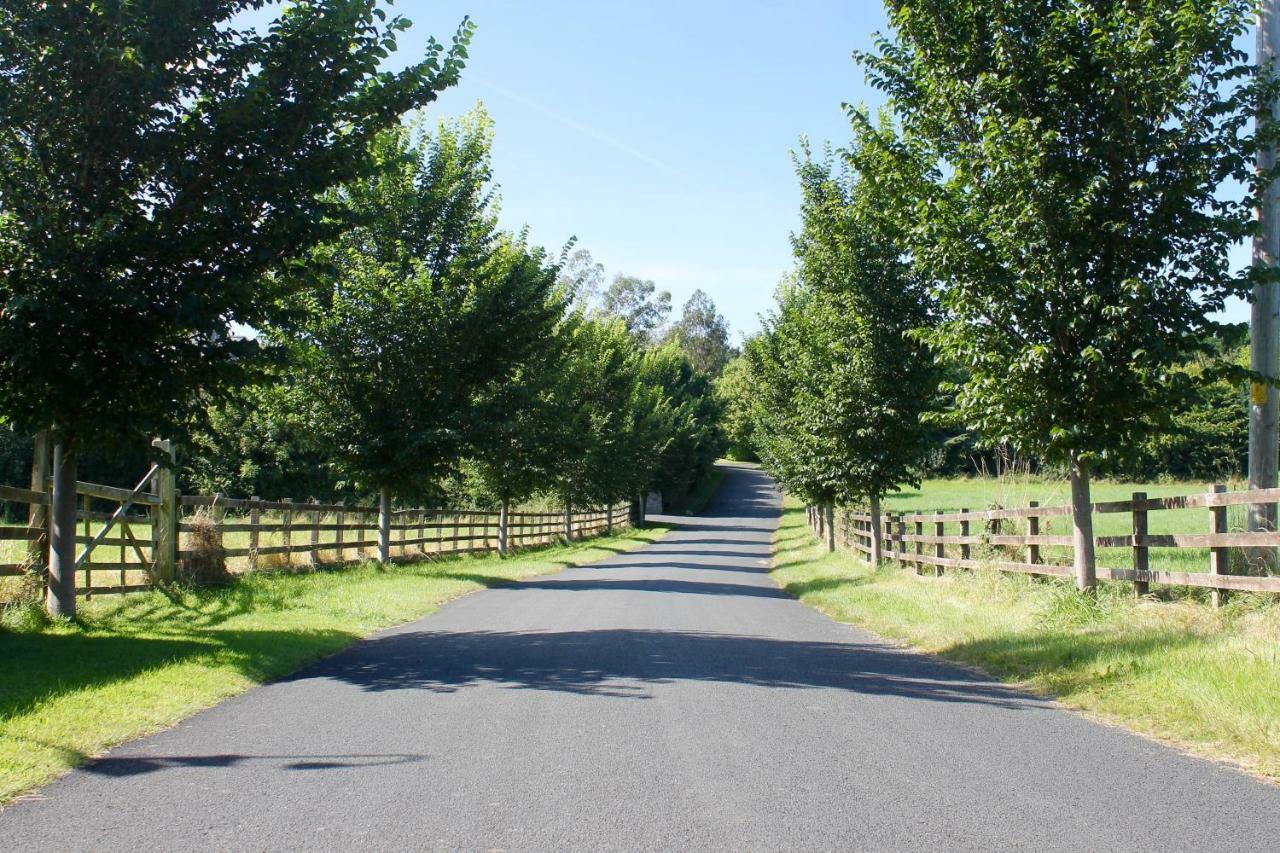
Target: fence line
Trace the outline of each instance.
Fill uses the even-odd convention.
[[[511,551],[610,531],[630,525],[629,503],[571,512],[489,511],[442,508],[410,508],[391,511],[386,543],[380,538],[378,506],[234,498],[221,495],[179,495],[171,469],[158,468],[146,492],[78,481],[77,557],[84,557],[77,574],[77,595],[87,596],[144,590],[189,572],[195,561],[212,558],[239,572],[297,565],[339,564],[374,557],[382,547],[397,560]],[[50,505],[49,492],[0,485],[0,501],[27,506],[27,524],[0,524],[0,543],[23,542],[20,556],[10,547],[0,563],[0,577],[30,574],[43,578],[47,558],[49,513],[38,511]],[[93,504],[117,503],[113,512],[98,511]],[[114,523],[104,532],[102,523]]]
[[[1210,588],[1217,605],[1228,591],[1280,592],[1280,576],[1231,574],[1231,552],[1241,552],[1248,562],[1264,564],[1256,555],[1280,547],[1280,531],[1230,532],[1227,525],[1227,507],[1280,502],[1280,489],[1229,491],[1217,484],[1204,493],[1151,499],[1136,491],[1129,500],[1092,503],[1093,514],[1129,514],[1131,532],[1124,535],[1095,535],[1096,549],[1127,549],[1130,566],[1097,567],[1098,579],[1132,582],[1138,594],[1147,594],[1150,584]],[[918,574],[930,567],[936,577],[946,569],[990,568],[1007,573],[1072,577],[1072,536],[1042,534],[1040,520],[1071,516],[1071,505],[1041,506],[1033,504],[1027,507],[912,513],[882,513],[881,521],[882,558],[914,566]],[[836,514],[834,529],[838,541],[872,561],[872,517],[866,512],[843,510]],[[1167,510],[1205,509],[1203,533],[1149,534],[1150,515]],[[1205,571],[1175,571],[1151,568],[1152,550],[1203,549]],[[1068,562],[1045,562],[1045,549],[1066,549]],[[807,511],[810,527],[817,531],[826,520],[810,506]],[[986,559],[974,559],[974,549],[986,550]]]

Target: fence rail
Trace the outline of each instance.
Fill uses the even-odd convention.
[[[1110,561],[1117,565],[1096,567],[1098,579],[1132,582],[1140,595],[1148,592],[1151,584],[1209,588],[1218,604],[1227,591],[1280,592],[1280,576],[1267,573],[1266,567],[1275,564],[1275,549],[1280,546],[1280,532],[1229,530],[1227,512],[1230,506],[1280,504],[1280,489],[1229,491],[1218,484],[1199,494],[1150,498],[1136,491],[1129,500],[1096,502],[1091,507],[1095,516],[1130,515],[1129,533],[1094,536],[1099,562]],[[1005,573],[1073,577],[1072,536],[1042,532],[1042,521],[1072,516],[1071,505],[1041,506],[1033,504],[1027,507],[912,513],[883,513],[880,520],[882,557],[940,575],[944,569],[991,568]],[[843,510],[835,514],[834,534],[840,544],[872,559],[872,517],[863,511]],[[1158,512],[1204,509],[1202,532],[1150,533],[1150,523]],[[1152,559],[1182,549],[1178,563],[1203,561],[1204,571],[1185,571],[1151,567]],[[822,512],[808,508],[810,526],[818,530],[825,523]],[[1232,572],[1233,556],[1245,572]]]
[[[403,559],[507,551],[606,532],[630,524],[629,504],[573,512],[491,511],[443,508],[393,510],[384,543],[376,506],[233,498],[222,495],[179,495],[170,469],[158,468],[146,492],[91,483],[78,483],[77,556],[83,558],[77,572],[77,595],[89,596],[149,589],[158,581],[175,579],[194,561],[213,556],[233,572],[300,565],[339,564],[376,556],[384,545],[391,557]],[[47,557],[49,492],[0,485],[0,501],[27,508],[28,524],[0,524],[0,576],[43,575]],[[113,512],[101,508],[114,503]]]

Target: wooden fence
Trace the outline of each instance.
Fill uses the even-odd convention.
[[[77,595],[89,596],[142,590],[187,575],[183,568],[210,555],[234,572],[359,561],[378,555],[381,544],[378,507],[283,500],[235,499],[219,495],[179,495],[170,470],[155,467],[135,490],[82,482],[76,484],[81,507],[77,516]],[[475,511],[443,508],[394,510],[391,514],[386,551],[394,558],[406,559],[514,550],[613,530],[630,524],[629,504],[572,512]],[[27,524],[0,524],[0,576],[43,576],[47,557],[49,492],[0,485],[0,501],[26,508]]]
[[[1095,529],[1101,525],[1098,516],[1128,514],[1128,534],[1095,536],[1099,579],[1133,583],[1138,594],[1146,594],[1153,584],[1210,588],[1217,604],[1228,591],[1280,592],[1280,577],[1265,573],[1280,542],[1280,532],[1230,530],[1228,523],[1228,507],[1280,503],[1280,488],[1231,492],[1219,484],[1200,494],[1151,498],[1139,491],[1128,500],[1093,503]],[[1071,505],[1039,506],[1033,503],[1025,508],[882,514],[882,556],[939,575],[947,568],[988,568],[1003,572],[1072,577]],[[839,543],[871,559],[871,515],[844,509],[836,513],[835,534]],[[1203,514],[1180,512],[1177,520],[1189,522],[1192,515],[1200,517],[1201,532],[1150,533],[1154,515],[1164,511],[1203,510]],[[1152,567],[1153,561],[1176,562],[1181,569],[1191,564],[1203,565],[1203,570],[1186,571]],[[1045,532],[1045,522],[1065,517],[1065,535]],[[816,528],[822,523],[819,513],[809,509],[810,525]],[[1233,564],[1244,571],[1233,574]]]

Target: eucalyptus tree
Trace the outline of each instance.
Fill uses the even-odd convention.
[[[10,1],[0,6],[0,271],[0,413],[27,434],[51,428],[55,443],[47,608],[54,614],[74,614],[74,522],[78,448],[91,443],[135,444],[180,430],[193,393],[243,379],[255,346],[231,333],[235,323],[260,326],[271,320],[284,278],[267,276],[331,233],[323,190],[360,172],[368,139],[458,80],[472,26],[464,21],[450,48],[430,40],[421,60],[396,73],[380,68],[408,21],[386,15],[375,0],[299,0],[286,6],[265,33],[243,28],[236,16],[262,5],[254,0],[166,3],[161,14],[151,3]]]
[[[646,343],[653,343],[660,340],[663,327],[671,310],[671,293],[657,290],[655,282],[621,274],[617,274],[602,296],[600,313],[607,317],[616,317],[622,319],[628,331]]]
[[[668,338],[678,344],[695,368],[711,377],[718,377],[736,353],[730,342],[729,327],[723,315],[719,313],[713,300],[703,291],[698,288],[684,304],[680,318],[674,323]]]
[[[918,205],[897,208],[904,219],[915,220],[917,258],[937,284],[943,318],[929,340],[965,372],[954,390],[957,414],[990,443],[1004,441],[1068,466],[1071,480],[1076,577],[1082,590],[1096,585],[1089,474],[1099,460],[1121,453],[1166,419],[1189,379],[1169,370],[1202,341],[1227,297],[1247,295],[1250,275],[1229,269],[1229,248],[1248,233],[1256,182],[1274,177],[1251,175],[1252,71],[1237,43],[1255,8],[1245,0],[889,0],[890,33],[860,57],[873,84],[886,93],[905,134],[929,154],[929,191]],[[1250,189],[1240,201],[1220,192],[1234,178]]]
[[[830,155],[816,160],[805,145],[795,160],[802,190],[801,228],[792,238],[798,284],[814,292],[807,306],[819,328],[811,332],[812,368],[819,371],[821,411],[808,427],[826,437],[830,483],[839,500],[868,501],[871,518],[871,560],[878,566],[882,531],[880,511],[882,497],[906,484],[918,488],[924,459],[931,448],[933,436],[923,420],[935,402],[939,378],[932,353],[919,337],[933,320],[928,286],[909,256],[908,230],[902,225],[903,189],[912,186],[914,152],[899,143],[887,119],[876,126],[855,112],[853,141],[836,164]]]
[[[304,390],[315,432],[341,471],[362,487],[380,493],[384,533],[391,500],[427,495],[485,433],[494,388],[519,380],[521,368],[538,354],[561,317],[562,305],[554,296],[557,269],[541,252],[498,230],[490,170],[491,121],[479,110],[428,134],[398,127],[379,134],[368,153],[377,170],[371,175],[345,184],[335,195],[347,218],[359,224],[316,251],[312,264],[327,286],[309,291],[299,305],[301,318],[290,339],[297,380]]]

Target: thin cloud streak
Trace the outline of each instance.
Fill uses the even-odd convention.
[[[480,78],[472,77],[473,81],[503,97],[527,107],[569,128],[597,141],[605,144],[646,164],[683,181],[685,176],[665,163],[647,154],[608,134],[563,115],[530,98]]]

